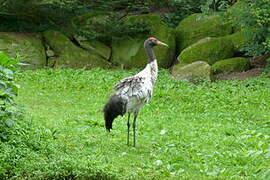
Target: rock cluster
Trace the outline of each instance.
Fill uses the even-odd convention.
[[[89,69],[97,67],[106,68],[119,67],[123,67],[127,69],[134,68],[141,68],[145,66],[147,58],[144,51],[143,42],[147,37],[152,36],[168,44],[168,48],[155,47],[155,52],[158,62],[160,68],[172,68],[172,74],[176,79],[189,80],[196,78],[201,78],[210,80],[217,74],[244,71],[250,68],[249,61],[241,57],[236,57],[239,52],[239,48],[247,42],[243,32],[238,29],[235,33],[235,28],[222,17],[218,15],[212,15],[208,16],[201,14],[194,14],[182,20],[177,27],[173,29],[164,24],[160,16],[153,14],[143,14],[141,15],[133,15],[124,17],[124,22],[128,25],[136,23],[145,23],[149,28],[149,34],[138,34],[131,36],[127,35],[122,37],[112,37],[110,44],[95,40],[90,40],[80,35],[74,34],[66,34],[56,31],[47,31],[40,33],[26,33],[4,32],[0,32],[0,51],[1,51],[12,57],[20,55],[23,62],[29,65],[25,68],[32,69],[47,67],[54,68],[72,68],[76,69],[80,68]],[[93,22],[100,21],[107,17],[106,13],[98,12],[93,12],[73,18],[72,23],[77,26],[80,25],[86,28],[91,28]]]

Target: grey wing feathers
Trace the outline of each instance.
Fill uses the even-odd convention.
[[[131,88],[135,90],[136,89],[140,89],[144,79],[143,77],[139,77],[133,76],[134,77],[129,77],[122,80],[122,81],[115,85],[114,89],[117,91],[122,89],[126,87],[127,87]]]
[[[132,77],[126,78],[121,81],[120,83],[116,84],[115,89],[117,92],[117,94],[120,94],[131,97],[134,96],[139,99],[143,99],[146,98],[147,94],[147,93],[143,87],[144,82],[145,78],[143,77],[138,76],[134,76]]]

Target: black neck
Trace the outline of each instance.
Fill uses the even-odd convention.
[[[156,58],[152,48],[149,44],[145,44],[144,46],[146,53],[148,57],[148,62],[151,62],[155,60]]]

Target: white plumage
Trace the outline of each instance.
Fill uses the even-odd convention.
[[[125,100],[126,100],[126,112],[131,113],[133,113],[132,112],[137,114],[144,104],[148,102],[151,99],[155,82],[157,78],[158,71],[158,67],[156,59],[155,60],[147,64],[147,65],[142,71],[135,75],[134,76],[123,79],[120,83],[116,84],[115,88],[116,94],[120,96]]]
[[[144,44],[145,49],[148,56],[148,63],[144,69],[135,75],[130,77],[125,78],[116,84],[114,88],[116,92],[110,97],[109,102],[105,105],[104,110],[105,125],[107,130],[109,131],[112,129],[112,125],[113,121],[118,115],[123,115],[128,112],[128,119],[127,126],[128,130],[127,143],[129,145],[130,116],[132,112],[134,115],[133,125],[134,147],[136,143],[136,121],[138,114],[140,110],[143,106],[145,104],[151,99],[153,92],[154,85],[157,78],[158,72],[158,68],[157,61],[152,48],[157,45],[167,45],[163,43],[152,37],[147,39]]]

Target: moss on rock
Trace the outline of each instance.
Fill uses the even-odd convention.
[[[188,64],[197,61],[205,61],[211,65],[220,60],[232,57],[234,54],[234,48],[233,44],[231,40],[227,38],[208,38],[210,37],[203,39],[183,50],[179,56],[178,57],[178,61],[181,63]]]
[[[46,63],[46,58],[45,51],[44,47],[42,43],[40,34],[32,33],[25,33],[5,32],[1,32],[0,35],[0,50],[9,56],[14,58],[18,55],[22,57],[22,58],[21,62],[29,64],[27,66],[23,66],[23,68],[30,69],[34,69],[43,67]]]
[[[230,35],[226,36],[226,38],[230,39],[232,42],[236,51],[240,49],[239,48],[247,43],[247,39],[245,37],[243,32],[239,31],[239,32],[234,33]]]
[[[50,47],[55,53],[57,57],[52,59],[55,61],[54,67],[59,68],[75,68],[73,69],[83,68],[90,69],[95,67],[108,68],[110,67],[110,63],[103,58],[95,54],[92,54],[85,50],[77,46],[70,41],[68,37],[61,33],[56,31],[47,31],[43,33],[45,40]],[[50,61],[49,64],[51,64]]]
[[[55,53],[58,57],[59,56],[69,53],[73,53],[72,51],[70,52],[70,50],[78,50],[78,47],[77,47],[70,41],[68,37],[61,33],[57,31],[46,31],[42,33],[46,42]]]
[[[111,55],[111,51],[110,47],[106,46],[104,43],[97,41],[92,41],[88,40],[82,41],[78,40],[79,43],[82,48],[83,46],[83,48],[88,50],[89,51],[102,57],[107,60],[109,60]]]
[[[232,41],[234,47],[234,51],[236,52],[240,52],[241,51],[241,47],[242,47],[247,44],[249,43],[249,39],[247,37],[246,33],[250,33],[250,30],[241,30],[243,31],[239,31],[235,33],[225,36],[224,38],[226,38]]]
[[[180,52],[187,47],[201,39],[205,38],[206,37],[219,37],[227,35],[232,33],[232,27],[227,21],[226,22],[222,16],[216,15],[207,16],[202,14],[193,14],[188,17],[182,20],[176,28],[177,50],[179,52]]]
[[[112,62],[122,65],[126,68],[132,68],[134,67],[139,68],[145,66],[147,59],[143,45],[145,40],[149,37],[152,36],[169,45],[169,47],[161,47],[159,46],[154,48],[158,63],[160,67],[167,68],[172,64],[174,56],[175,48],[175,37],[174,30],[166,26],[161,20],[160,15],[146,14],[144,15],[139,15],[129,16],[125,18],[125,23],[128,24],[144,23],[148,26],[150,30],[149,34],[139,34],[132,36],[125,36],[120,38],[114,37],[112,43]]]
[[[249,61],[245,58],[240,57],[237,57],[233,58],[226,59],[219,61],[212,65],[212,70],[213,74],[227,73],[236,72],[240,72],[248,70],[250,67],[250,61]]]
[[[183,80],[192,81],[197,79],[201,79],[212,80],[211,67],[207,62],[201,61],[197,61],[187,65],[178,64],[172,67],[172,75],[176,78],[174,79]]]

